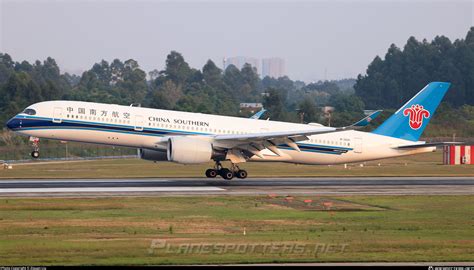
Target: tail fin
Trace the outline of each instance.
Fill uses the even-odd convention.
[[[427,85],[411,99],[406,103],[389,118],[371,133],[414,141],[418,141],[421,135],[433,116],[436,109],[450,86],[450,83],[442,82],[432,82]]]

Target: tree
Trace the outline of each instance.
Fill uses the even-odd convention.
[[[437,36],[430,42],[424,40],[420,42],[413,37],[409,38],[402,51],[392,43],[384,58],[375,57],[368,67],[365,75],[359,75],[355,87],[355,92],[369,108],[375,109],[380,108],[397,108],[407,101],[429,82],[434,81],[447,81],[453,83],[444,100],[456,107],[466,104],[474,105],[474,54],[474,27],[472,27],[467,34],[465,39],[452,42],[445,36]]]
[[[344,126],[349,125],[362,118],[363,115],[364,105],[363,101],[355,95],[349,95],[340,93],[335,95],[331,96],[329,103],[336,109],[332,114],[332,126]]]
[[[159,72],[157,69],[155,69],[149,72],[148,73],[150,80],[152,81],[156,80],[159,76],[160,73]]]
[[[287,115],[285,111],[285,98],[283,94],[282,93],[283,91],[277,89],[271,88],[270,87],[267,91],[267,95],[264,99],[263,106],[267,109],[271,119],[275,120],[284,121],[287,117]]]
[[[308,123],[313,122],[317,122],[321,116],[318,109],[317,108],[315,103],[314,100],[310,99],[304,99],[299,105],[299,114],[304,116],[303,117],[303,122]]]
[[[166,78],[170,80],[177,84],[183,84],[191,75],[192,71],[187,62],[186,62],[181,54],[173,50],[167,57],[165,70],[160,73]]]
[[[238,89],[242,101],[256,101],[251,99],[253,98],[251,97],[258,96],[259,92],[258,85],[260,80],[257,73],[256,69],[251,66],[250,64],[246,63],[242,68],[240,74],[243,81],[243,85]]]

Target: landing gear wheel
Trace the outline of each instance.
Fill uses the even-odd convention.
[[[226,168],[222,169],[221,168],[220,173],[221,177],[227,180],[231,180],[234,176],[234,173],[230,170]]]
[[[40,156],[39,149],[40,149],[39,146],[40,139],[36,137],[29,137],[29,141],[31,142],[33,149],[33,151],[31,153],[31,157],[36,159],[37,158]]]
[[[206,169],[205,175],[209,178],[215,178],[218,174],[217,170],[213,169],[208,169],[207,171]]]
[[[247,178],[248,174],[247,171],[243,170],[238,170],[236,173],[236,177],[242,179],[243,179]]]
[[[39,158],[40,154],[39,151],[35,151],[37,150],[31,152],[31,156],[34,158]]]

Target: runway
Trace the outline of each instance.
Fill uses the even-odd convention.
[[[230,180],[199,178],[141,178],[119,179],[10,179],[0,180],[0,196],[6,197],[53,196],[138,196],[210,195],[265,195],[269,194],[284,195],[292,194],[307,195],[414,195],[418,194],[431,195],[474,195],[474,177],[356,177],[352,178],[344,177],[337,178],[333,177],[319,177],[317,178],[255,178]]]

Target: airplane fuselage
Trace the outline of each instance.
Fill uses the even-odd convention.
[[[74,101],[48,101],[34,104],[28,107],[31,111],[25,111],[17,115],[9,121],[8,128],[23,135],[56,140],[84,142],[164,151],[163,144],[158,143],[163,137],[182,136],[191,136],[204,139],[217,134],[248,134],[294,130],[303,131],[321,128],[316,125],[301,124],[205,114],[98,103]],[[284,155],[277,155],[267,149],[262,150],[263,158],[254,156],[248,161],[276,161],[307,164],[335,164],[357,162],[429,152],[434,151],[435,147],[427,147],[412,149],[395,149],[399,145],[412,144],[414,142],[397,138],[353,130],[347,130],[338,132],[308,136],[309,140],[297,142],[300,152],[285,145],[276,146]]]

